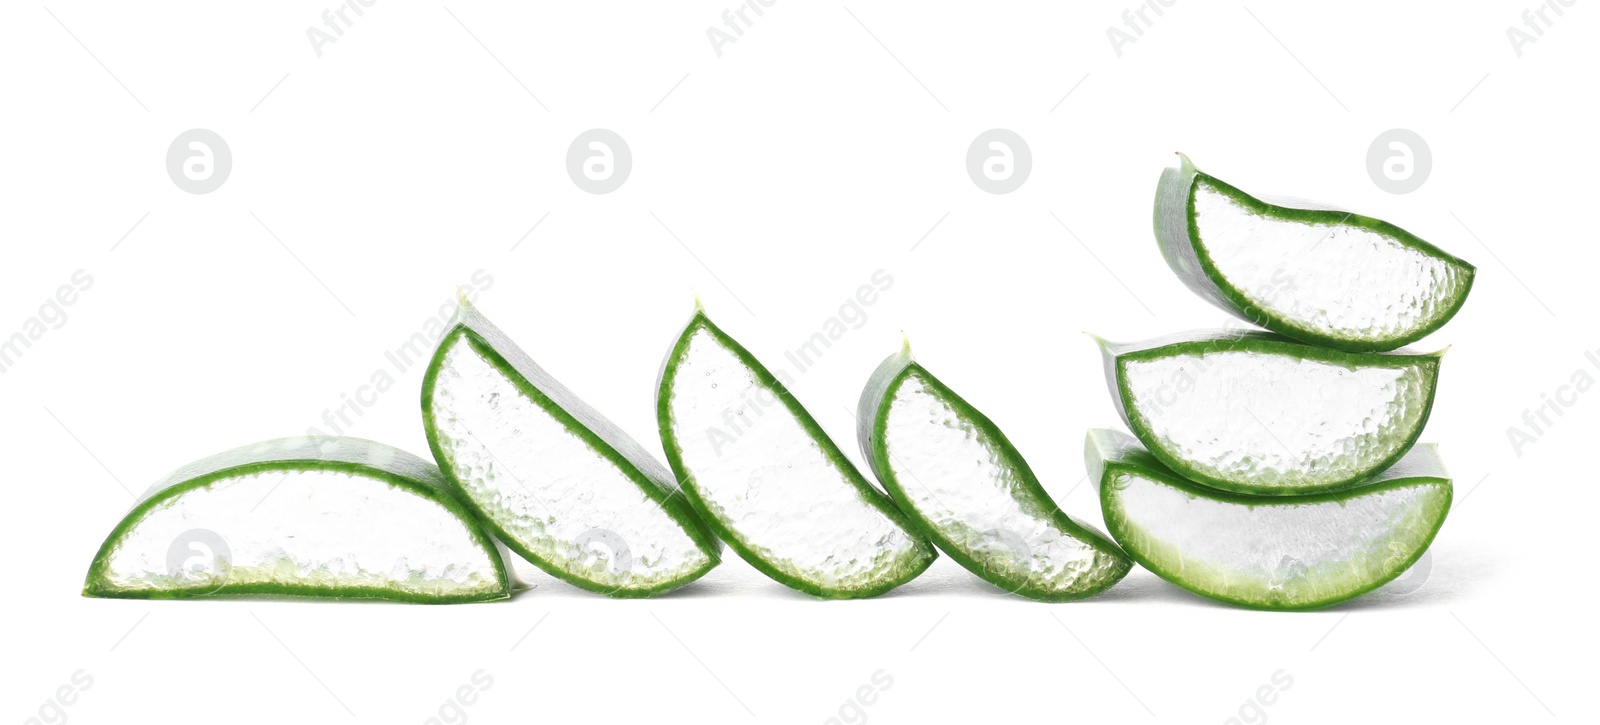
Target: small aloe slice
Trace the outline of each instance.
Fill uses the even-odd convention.
[[[1472,265],[1387,222],[1338,210],[1284,206],[1263,201],[1197,169],[1185,156],[1179,168],[1165,170],[1159,180],[1154,216],[1156,235],[1169,266],[1192,291],[1219,307],[1247,321],[1300,340],[1350,351],[1388,350],[1413,342],[1441,327],[1458,311],[1468,295],[1476,271]]]
[[[1157,459],[1187,478],[1221,489],[1261,495],[1310,493],[1350,487],[1399,460],[1415,442],[1431,412],[1441,354],[1343,352],[1304,344],[1266,332],[1210,329],[1122,345],[1100,341],[1108,384],[1122,418]]]
[[[993,423],[914,360],[908,345],[885,360],[870,377],[859,402],[858,435],[864,456],[897,505],[927,538],[974,574],[1010,592],[1047,602],[1087,598],[1112,586],[1129,571],[1132,562],[1102,534],[1068,517],[1052,500],[1015,447]]]
[[[1105,522],[1112,536],[1135,561],[1170,582],[1203,596],[1247,607],[1281,610],[1313,609],[1353,598],[1395,579],[1423,555],[1446,518],[1452,498],[1451,480],[1433,446],[1420,446],[1368,485],[1336,493],[1293,497],[1258,497],[1215,491],[1184,480],[1147,453],[1134,438],[1113,430],[1090,430],[1085,452],[1090,478],[1098,485]]]
[[[876,596],[915,578],[932,563],[938,554],[884,494],[868,483],[787,389],[743,347],[713,324],[699,307],[665,359],[657,397],[658,420],[667,457],[695,508],[728,544],[755,568],[782,584],[815,596],[844,599]]]
[[[95,597],[163,599],[235,595],[292,595],[331,598],[375,598],[424,603],[449,603],[502,599],[510,596],[511,582],[497,547],[466,508],[451,495],[438,469],[430,462],[388,446],[359,439],[315,436],[274,440],[235,449],[191,463],[154,485],[106,538],[88,572],[83,594]]]
[[[720,545],[689,508],[668,471],[640,445],[543,370],[462,297],[456,316],[438,345],[423,381],[422,406],[429,445],[447,477],[502,541],[541,570],[579,587],[617,597],[647,597],[693,582],[718,564]]]

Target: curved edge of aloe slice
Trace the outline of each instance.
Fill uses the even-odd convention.
[[[1183,283],[1199,296],[1241,319],[1295,339],[1353,352],[1388,350],[1415,342],[1442,327],[1457,313],[1469,295],[1475,276],[1475,266],[1384,220],[1332,209],[1283,206],[1264,201],[1197,169],[1187,156],[1180,154],[1181,166],[1163,170],[1158,185],[1153,213],[1155,234],[1166,262]],[[1251,300],[1251,295],[1230,282],[1218,267],[1203,240],[1194,209],[1196,193],[1203,183],[1232,201],[1262,217],[1275,220],[1356,228],[1380,235],[1449,266],[1462,276],[1460,292],[1441,310],[1401,333],[1378,337],[1341,336],[1299,324]]]
[[[828,599],[871,598],[888,592],[914,579],[927,569],[938,556],[934,547],[884,493],[866,480],[809,413],[777,378],[746,349],[712,322],[697,299],[695,312],[666,355],[657,380],[657,415],[659,428],[667,458],[690,503],[710,528],[751,566],[779,583],[807,594]],[[897,575],[861,588],[829,587],[804,579],[780,569],[744,541],[743,537],[724,521],[701,493],[696,478],[685,464],[670,408],[675,376],[695,334],[701,331],[707,333],[750,371],[759,385],[770,391],[811,438],[828,460],[858,493],[861,501],[902,529],[915,543],[914,558],[900,567]]]
[[[421,397],[424,426],[431,451],[448,483],[499,541],[541,570],[579,588],[618,598],[645,598],[662,594],[697,580],[720,564],[721,542],[691,508],[682,491],[659,462],[638,443],[549,374],[463,297],[459,302],[457,313],[441,338],[425,374]],[[471,494],[454,469],[453,460],[444,449],[432,403],[445,357],[459,338],[527,398],[616,468],[681,528],[705,557],[704,563],[671,580],[644,587],[615,586],[588,579],[539,554],[504,528]]]
[[[1098,488],[1105,522],[1112,536],[1137,563],[1166,580],[1197,595],[1248,608],[1281,611],[1314,610],[1359,597],[1399,577],[1427,552],[1449,512],[1453,494],[1452,482],[1433,445],[1421,445],[1366,486],[1334,493],[1289,497],[1250,496],[1209,489],[1189,481],[1170,471],[1126,433],[1094,428],[1086,434],[1085,456],[1090,478]],[[1205,505],[1218,515],[1233,515],[1234,521],[1208,522],[1201,511],[1166,512],[1178,523],[1163,538],[1128,516],[1126,499],[1136,484],[1151,508]],[[1233,570],[1206,558],[1201,548],[1221,546],[1258,547],[1258,556],[1273,559],[1270,573],[1260,566],[1251,571]],[[1306,521],[1288,520],[1280,538],[1248,527],[1271,525],[1273,512],[1326,504],[1325,519],[1344,515],[1351,520],[1313,528]],[[1386,527],[1367,539],[1355,539],[1354,523]],[[1348,556],[1318,563],[1316,556],[1346,548]]]
[[[1188,479],[1221,490],[1261,496],[1294,495],[1331,492],[1362,485],[1367,479],[1399,462],[1415,444],[1429,420],[1435,398],[1439,368],[1445,349],[1434,353],[1420,353],[1407,349],[1384,352],[1351,352],[1315,346],[1260,330],[1194,330],[1132,343],[1114,343],[1091,335],[1100,348],[1108,388],[1119,415],[1147,450],[1165,466]],[[1134,404],[1135,397],[1124,373],[1126,363],[1179,354],[1237,351],[1279,355],[1355,369],[1363,367],[1420,367],[1425,372],[1426,396],[1414,425],[1403,440],[1396,440],[1388,455],[1360,469],[1358,473],[1322,484],[1300,485],[1267,485],[1230,479],[1204,472],[1169,448]]]
[[[483,529],[474,515],[455,496],[436,467],[422,458],[383,444],[355,438],[327,436],[308,436],[271,440],[226,451],[185,465],[148,489],[105,539],[87,573],[83,594],[90,597],[141,599],[176,599],[249,595],[387,599],[401,602],[442,604],[500,600],[510,597],[514,583],[497,544]],[[439,507],[435,513],[457,523],[485,558],[477,564],[492,572],[492,580],[451,593],[428,593],[391,586],[338,584],[336,574],[327,576],[335,581],[315,584],[280,580],[282,564],[270,565],[264,581],[234,581],[238,569],[231,566],[223,582],[208,581],[192,586],[119,586],[109,577],[114,558],[123,552],[131,534],[152,515],[178,504],[185,495],[202,490],[215,491],[213,484],[261,476],[278,472],[289,473],[331,473],[381,482],[402,495],[414,496]],[[169,577],[184,578],[170,573],[172,549],[142,552],[145,557],[157,561],[168,558]],[[253,509],[233,513],[246,517],[262,517]],[[275,484],[254,505],[258,507],[277,489]],[[198,530],[191,530],[179,535],[172,545]],[[295,521],[271,521],[278,525],[294,526]],[[405,566],[407,557],[401,557],[393,566]],[[205,531],[225,540],[225,533]]]
[[[1118,583],[1130,571],[1133,562],[1104,535],[1068,516],[1051,498],[1014,445],[993,422],[913,359],[908,342],[901,351],[886,358],[871,374],[858,404],[858,440],[865,458],[880,482],[918,531],[973,574],[1009,592],[1040,601],[1060,602],[1089,598]],[[974,525],[968,521],[950,521],[942,526],[918,505],[916,497],[910,494],[895,469],[899,466],[920,485],[924,484],[909,467],[913,464],[893,456],[889,450],[888,427],[894,399],[907,383],[913,380],[970,428],[973,442],[987,449],[989,465],[1008,470],[1012,490],[985,492],[1006,499],[1003,506],[1010,513],[1024,516],[1093,552],[1081,573],[1041,580],[1032,573],[1033,551],[1047,542],[1029,541],[1009,530],[1001,537],[992,537],[993,519]],[[928,491],[947,518],[960,519],[963,513],[947,508],[930,487]],[[980,547],[978,542],[997,538],[999,546]],[[1018,573],[1016,560],[1025,554],[1029,558]],[[990,482],[969,481],[973,489]],[[969,533],[961,543],[954,536]]]

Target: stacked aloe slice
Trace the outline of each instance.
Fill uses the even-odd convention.
[[[1197,294],[1267,331],[1210,330],[1124,346],[1101,341],[1112,397],[1133,435],[1091,430],[1086,453],[1110,536],[1064,514],[999,426],[912,357],[908,343],[873,371],[857,404],[858,442],[880,490],[853,465],[781,381],[698,307],[666,355],[656,389],[656,416],[666,464],[542,368],[465,299],[443,332],[422,384],[421,413],[433,462],[369,440],[317,436],[269,441],[196,461],[155,485],[115,527],[92,562],[84,590],[90,596],[137,598],[275,595],[454,603],[508,598],[516,584],[505,561],[512,553],[573,586],[616,597],[650,597],[690,584],[720,563],[723,543],[762,573],[808,595],[839,599],[878,596],[916,578],[943,553],[1006,592],[1043,601],[1081,600],[1112,587],[1137,563],[1198,594],[1246,606],[1276,609],[1314,608],[1356,596],[1395,578],[1425,552],[1449,509],[1452,485],[1433,447],[1414,447],[1433,404],[1441,356],[1397,349],[1440,327],[1459,309],[1472,282],[1473,267],[1387,223],[1339,211],[1268,204],[1198,171],[1187,160],[1162,176],[1156,204],[1156,232],[1170,266]]]
[[[1475,268],[1391,224],[1345,211],[1267,203],[1198,170],[1185,157],[1180,168],[1164,171],[1157,193],[1154,228],[1166,261],[1191,290],[1230,313],[1273,332],[1233,330],[1200,331],[1134,344],[1100,343],[1111,397],[1133,436],[1107,430],[1090,430],[1085,453],[1109,532],[1134,560],[1162,577],[1203,596],[1254,608],[1312,609],[1352,598],[1392,580],[1423,556],[1449,511],[1451,479],[1433,446],[1414,447],[1432,408],[1441,356],[1400,348],[1442,326],[1464,303]]]

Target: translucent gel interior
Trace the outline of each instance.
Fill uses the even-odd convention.
[[[440,504],[382,480],[337,471],[317,470],[284,470],[223,478],[179,495],[150,511],[128,532],[112,553],[106,575],[111,586],[120,589],[188,589],[193,587],[272,583],[326,588],[381,587],[422,595],[475,594],[500,589],[494,562],[461,519]]]
[[[918,375],[912,373],[896,389],[888,410],[884,435],[891,471],[918,514],[986,570],[1014,585],[1064,592],[1093,588],[1120,573],[1119,562],[1062,530],[1052,521],[1055,505],[1039,500],[1024,486],[1015,462],[998,445],[928,387]]]
[[[1136,411],[1165,452],[1190,464],[1196,471],[1223,480],[1273,486],[1312,486],[1346,480],[1383,462],[1406,444],[1421,422],[1427,404],[1429,378],[1419,366],[1354,368],[1291,356],[1250,351],[1214,351],[1124,362],[1124,373]]]
[[[1296,503],[1291,499],[1253,506],[1202,498],[1133,472],[1119,471],[1112,482],[1114,492],[1106,515],[1121,521],[1121,544],[1139,553],[1182,582],[1213,595],[1273,605],[1311,604],[1340,598],[1395,574],[1409,557],[1424,546],[1448,498],[1448,483],[1426,482],[1354,496],[1342,502]]]
[[[1219,272],[1252,303],[1301,328],[1353,340],[1391,339],[1426,327],[1444,315],[1468,282],[1461,268],[1407,246],[1390,237],[1360,227],[1324,223],[1310,224],[1259,216],[1202,179],[1197,182],[1193,207],[1200,239]]]
[[[437,373],[431,406],[440,446],[452,472],[483,511],[513,539],[543,560],[587,581],[619,588],[646,588],[673,581],[709,563],[707,556],[675,521],[610,459],[601,455],[579,436],[520,391],[499,369],[474,351],[463,336],[455,336]]]
[[[718,343],[708,331],[696,329],[677,367],[667,403],[683,462],[710,510],[747,547],[784,574],[827,587],[846,589],[867,587],[921,563],[918,540],[866,501],[807,431],[734,354]]]

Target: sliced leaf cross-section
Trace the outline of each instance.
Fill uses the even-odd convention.
[[[1447,515],[1452,497],[1452,484],[1433,446],[1419,446],[1368,485],[1334,493],[1289,497],[1265,497],[1226,493],[1199,486],[1171,472],[1128,435],[1106,430],[1090,430],[1086,443],[1086,460],[1092,480],[1098,484],[1105,523],[1115,540],[1140,564],[1168,581],[1203,596],[1252,608],[1292,610],[1319,608],[1359,596],[1397,577],[1420,558],[1432,542]]]
[[[508,598],[512,584],[497,547],[466,508],[451,495],[434,464],[389,446],[353,438],[305,437],[269,441],[228,451],[187,465],[152,487],[108,536],[90,567],[83,593],[97,597],[161,599],[240,595],[292,595],[332,598],[375,598],[427,603],[481,601]]]
[[[931,564],[937,553],[884,494],[867,482],[778,378],[698,310],[664,360],[657,399],[658,421],[667,457],[696,510],[743,559],[776,581],[810,594],[830,598],[870,598],[915,578]]]
[[[431,447],[445,474],[502,541],[541,570],[582,588],[618,597],[645,597],[665,592],[697,579],[719,563],[719,543],[690,509],[667,469],[628,435],[571,392],[463,299],[427,370],[422,397],[425,427]]]
[[[1399,460],[1418,438],[1431,412],[1441,354],[1420,354],[1404,350],[1387,353],[1348,353],[1300,343],[1271,333],[1233,330],[1203,330],[1129,344],[1100,341],[1110,393],[1126,423],[1156,458],[1186,477],[1216,488],[1259,495],[1312,493],[1350,487]]]
[[[1019,452],[992,421],[979,412],[913,359],[908,348],[886,359],[871,376],[859,403],[858,432],[863,453],[893,499],[925,536],[969,571],[1005,590],[1041,601],[1064,601],[1089,597],[1112,586],[1129,571],[1132,562],[1102,534],[1067,516],[1049,496]]]
[[[1180,167],[1166,169],[1159,180],[1154,216],[1156,235],[1169,266],[1194,293],[1244,320],[1300,340],[1350,351],[1388,350],[1413,342],[1444,325],[1461,308],[1473,283],[1475,267],[1389,222],[1309,204],[1276,204],[1263,201],[1199,170],[1185,156]]]

